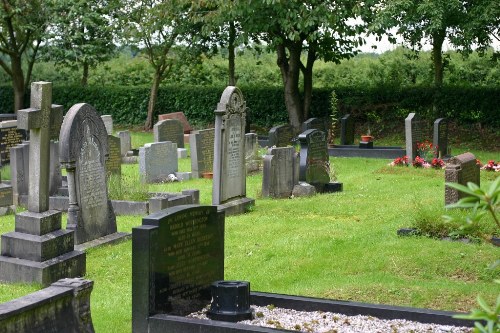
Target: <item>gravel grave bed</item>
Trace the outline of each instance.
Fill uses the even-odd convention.
[[[467,333],[472,332],[472,328],[432,324],[426,324],[412,321],[396,319],[397,320],[387,320],[374,317],[361,315],[351,316],[336,313],[316,311],[312,312],[298,311],[290,309],[278,308],[271,305],[265,307],[252,305],[252,307],[255,312],[254,319],[241,321],[237,323],[302,332],[327,333],[427,333],[433,332],[440,333]],[[209,306],[202,310],[190,314],[186,317],[210,320],[205,314]]]

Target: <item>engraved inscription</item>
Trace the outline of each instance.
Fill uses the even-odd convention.
[[[199,140],[198,145],[198,165],[199,163],[198,169],[200,173],[204,172],[208,172],[212,171],[213,167],[214,149],[214,130],[207,130],[205,131],[200,131],[198,136]]]
[[[112,136],[108,136],[109,156],[107,162],[106,160],[106,165],[107,173],[117,174],[121,174],[121,154],[120,139]]]
[[[230,126],[228,133],[228,139],[227,152],[228,156],[227,167],[227,178],[238,178],[242,177],[241,145],[242,139],[241,132],[242,134],[241,127],[237,126]]]
[[[79,161],[79,175],[80,193],[81,205],[87,209],[91,209],[102,206],[107,205],[107,197],[105,191],[106,187],[104,167],[102,164],[100,148],[94,139],[94,137],[89,134],[88,126],[86,130],[88,135],[82,145],[80,150]]]
[[[24,131],[21,130],[15,127],[9,127],[5,128],[0,128],[0,152],[1,164],[9,163],[10,159],[10,148],[15,146],[21,143],[24,138]]]

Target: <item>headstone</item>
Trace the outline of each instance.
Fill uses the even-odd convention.
[[[326,133],[328,132],[328,128],[326,123],[323,119],[315,118],[310,118],[308,119],[302,123],[302,129],[301,127],[302,132],[304,132],[310,129],[316,129],[322,131]]]
[[[245,155],[246,171],[247,173],[251,172],[258,171],[260,167],[260,160],[258,154],[258,138],[256,133],[245,133]]]
[[[1,183],[1,176],[0,178],[0,208],[7,207],[9,207],[13,205],[13,193],[12,186],[7,184]],[[3,210],[2,213],[6,213]]]
[[[353,145],[354,143],[354,121],[350,114],[346,114],[345,116],[341,118],[341,126],[340,141],[340,145]]]
[[[213,168],[214,150],[214,141],[215,129],[212,128],[204,130],[194,131],[190,134],[191,167],[191,170],[193,178],[200,178],[203,172],[212,172]]]
[[[211,300],[210,287],[212,282],[224,279],[224,213],[219,213],[215,206],[184,205],[165,209],[143,218],[142,225],[132,230],[132,332],[146,332],[148,323],[147,316],[163,313],[177,315],[185,315],[198,310],[207,305]]]
[[[119,137],[111,136],[113,135],[108,135],[108,147],[109,154],[108,158],[106,162],[106,171],[108,176],[112,174],[112,175],[121,176],[121,142]]]
[[[9,164],[10,160],[10,149],[20,143],[27,138],[26,131],[17,127],[17,120],[1,121],[0,124],[0,165],[4,165]]]
[[[268,147],[286,147],[292,145],[292,141],[294,137],[294,130],[292,126],[288,124],[284,124],[286,125],[281,125],[273,127],[269,132],[268,139]]]
[[[406,151],[406,155],[408,156],[410,164],[414,160],[417,155],[417,142],[423,142],[424,137],[423,136],[422,122],[416,113],[410,113],[405,120],[405,133]]]
[[[59,142],[56,142],[52,140],[50,142],[50,160],[49,183],[49,196],[56,195],[59,189],[62,185],[62,177],[61,168],[59,160],[60,150]]]
[[[92,106],[84,103],[79,103],[70,108],[65,117],[60,131],[60,161],[67,173],[69,200],[67,228],[75,231],[75,244],[81,244],[116,233],[117,229],[115,215],[108,196],[106,170],[106,159],[109,155],[108,140],[108,134],[101,118]]]
[[[447,157],[449,155],[448,148],[448,122],[446,118],[440,118],[435,120],[433,130],[433,145],[437,150],[438,157],[443,158]]]
[[[120,149],[121,155],[122,157],[126,156],[128,152],[132,149],[130,132],[128,131],[120,131],[119,133],[118,131],[118,136],[120,139]]]
[[[183,130],[184,134],[189,134],[192,130],[192,128],[183,112],[175,112],[171,113],[159,115],[158,120],[160,121],[162,120],[173,119],[181,121],[181,122],[183,126]]]
[[[167,181],[169,174],[173,174],[178,171],[177,146],[176,144],[169,141],[150,143],[139,149],[139,171],[142,183],[158,183]]]
[[[299,157],[294,147],[277,147],[268,149],[268,154],[264,156],[263,172],[262,193],[262,197],[286,198],[291,196],[294,186],[298,183],[299,173]]]
[[[28,204],[28,210],[17,214],[15,224],[15,231],[1,236],[0,280],[11,282],[36,282],[46,285],[56,281],[61,278],[81,276],[85,275],[85,266],[86,260],[85,253],[78,251],[74,251],[74,231],[61,229],[61,212],[49,210],[49,173],[50,143],[51,129],[56,128],[62,117],[62,106],[51,105],[52,95],[52,84],[48,82],[36,82],[31,84],[31,108],[18,111],[18,127],[30,131],[29,185]]]
[[[329,158],[327,144],[326,133],[315,129],[311,129],[304,132],[299,135],[300,149],[300,163],[299,180],[304,181],[316,187],[318,192],[322,192],[325,184],[329,183],[330,179],[329,170]]]
[[[456,156],[449,159],[445,169],[445,182],[457,183],[466,186],[468,182],[471,182],[480,187],[480,169],[476,162],[476,159],[474,155],[470,153],[465,153]],[[468,194],[459,191],[445,185],[445,203],[446,205],[455,203],[464,197],[468,196]]]
[[[154,133],[154,142],[160,142],[169,141],[177,144],[177,148],[184,148],[184,139],[183,128],[182,124],[179,120],[171,119],[163,120],[155,124],[153,129]]]
[[[112,135],[113,133],[113,120],[111,115],[102,115],[101,118],[103,122],[106,129],[108,135]]]
[[[242,93],[237,87],[232,86],[228,86],[223,93],[215,111],[215,136],[214,151],[212,205],[221,205],[220,209],[226,210],[226,214],[241,213],[254,203],[254,199],[246,198],[246,177],[245,154],[245,139],[244,134],[245,128],[246,106]]]

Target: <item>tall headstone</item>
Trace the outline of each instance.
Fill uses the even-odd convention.
[[[476,162],[476,157],[470,153],[465,153],[456,156],[449,159],[445,169],[445,182],[457,183],[466,186],[469,181],[480,187],[480,169]],[[448,186],[445,186],[445,204],[451,204],[455,203],[464,197],[468,196],[468,194],[459,191]]]
[[[169,175],[178,171],[177,146],[176,144],[169,141],[165,141],[163,142],[150,143],[139,148],[139,170],[141,181],[144,183],[160,183],[166,181]]]
[[[353,145],[354,143],[354,121],[350,114],[347,114],[341,118],[341,122],[340,145]]]
[[[299,182],[299,154],[296,152],[294,147],[277,147],[268,149],[268,154],[264,156],[263,172],[262,193],[262,197],[285,198],[290,197],[294,187]]]
[[[103,121],[94,108],[90,104],[80,103],[70,108],[65,117],[60,131],[60,161],[67,173],[69,200],[67,228],[75,231],[75,244],[81,244],[116,233],[117,229],[115,215],[108,196],[106,170],[106,159],[109,153],[108,142],[108,135]]]
[[[200,178],[204,172],[212,172],[213,168],[214,150],[214,142],[215,130],[212,128],[210,129],[194,131],[190,135],[191,164],[191,170],[193,178]]]
[[[258,138],[256,133],[245,133],[245,155],[246,171],[247,173],[251,172],[258,171],[260,167],[260,160],[258,154]]]
[[[113,133],[113,120],[111,115],[102,115],[101,118],[103,122],[106,129],[108,135],[112,135]]]
[[[213,172],[214,170],[212,197],[212,204],[221,206],[220,208],[226,211],[226,214],[231,214],[244,212],[248,207],[254,203],[254,199],[246,198],[246,177],[245,154],[245,137],[246,103],[240,90],[236,87],[232,86],[227,86],[223,93],[215,111],[215,136]]]
[[[126,156],[128,152],[132,149],[130,132],[128,131],[121,131],[117,133],[120,140],[120,149],[121,155],[122,157]]]
[[[439,118],[435,120],[433,128],[433,146],[437,148],[438,157],[443,158],[448,157],[448,122],[446,118]]]
[[[51,140],[50,143],[50,151],[49,184],[49,196],[56,195],[59,189],[62,185],[62,179],[61,168],[59,160],[60,151],[59,142]]]
[[[177,148],[184,148],[184,140],[183,127],[182,123],[178,120],[174,119],[169,119],[163,120],[155,124],[153,129],[154,133],[154,142],[160,142],[169,141],[177,144]]]
[[[281,125],[273,127],[269,132],[268,139],[268,147],[286,147],[292,145],[292,141],[294,137],[294,130],[292,126],[288,124],[284,124],[286,125]]]
[[[26,131],[17,127],[17,120],[1,121],[0,124],[0,165],[4,165],[9,164],[10,160],[10,149],[20,143],[27,138]]]
[[[322,131],[326,133],[328,132],[328,128],[326,123],[323,119],[317,118],[310,118],[308,119],[302,123],[302,129],[301,127],[302,132],[304,132],[310,129],[316,129]]]
[[[109,155],[106,161],[106,169],[107,175],[111,175],[121,176],[121,141],[119,137],[111,136],[113,135],[108,135],[108,147]]]
[[[417,142],[422,142],[424,138],[423,137],[422,122],[416,113],[410,113],[405,120],[405,133],[406,151],[406,155],[408,156],[410,163],[414,160],[417,155]]]
[[[299,180],[306,182],[316,187],[318,192],[322,192],[325,185],[329,183],[330,179],[329,170],[330,172],[329,158],[327,144],[326,133],[315,129],[311,129],[304,132],[299,135],[300,149],[300,163]]]
[[[34,82],[31,87],[31,108],[18,111],[18,124],[21,129],[30,130],[30,166],[28,204],[28,211],[16,214],[15,232],[4,234],[1,240],[0,273],[0,280],[11,282],[36,282],[47,285],[62,278],[69,277],[83,276],[85,272],[86,257],[84,252],[74,251],[74,234],[72,230],[61,230],[61,212],[49,209],[49,165],[51,128],[62,121],[62,107],[52,105],[52,84],[48,82]]]
[[[185,205],[165,209],[143,218],[142,225],[133,229],[132,234],[132,331],[137,332],[148,332],[148,316],[163,313],[177,315],[185,315],[200,309],[210,302],[211,297],[210,286],[212,282],[224,279],[224,213],[218,212],[216,207],[212,206]]]

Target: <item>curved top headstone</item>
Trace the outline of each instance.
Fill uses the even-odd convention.
[[[216,114],[226,113],[227,114],[232,114],[236,113],[244,115],[246,110],[246,103],[243,98],[243,96],[239,88],[232,86],[228,86],[223,92],[221,96],[220,102],[219,102],[215,111]]]
[[[103,121],[92,105],[84,103],[79,103],[70,108],[65,117],[61,129],[59,138],[60,146],[60,163],[68,163],[75,162],[80,152],[81,145],[80,141],[87,137],[85,134],[90,130],[93,137],[93,139],[98,141],[103,153],[103,157],[108,156],[109,153],[107,139],[107,132]]]

